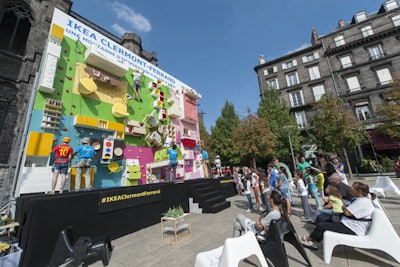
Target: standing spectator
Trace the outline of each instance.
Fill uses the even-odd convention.
[[[80,189],[81,180],[82,172],[83,170],[85,173],[85,184],[86,190],[91,190],[92,188],[90,181],[91,181],[91,163],[92,159],[95,154],[95,151],[93,147],[89,145],[89,138],[84,137],[81,141],[82,145],[81,144],[73,155],[74,157],[77,153],[78,155],[78,160],[76,164],[76,172],[75,187],[75,191],[79,191]]]
[[[174,144],[173,144],[171,149],[168,150],[167,153],[169,157],[169,167],[167,171],[167,176],[166,180],[169,181],[170,181],[170,173],[172,170],[172,181],[175,182],[176,180],[176,170],[178,162],[178,153],[176,149],[178,147]]]
[[[317,187],[321,197],[324,198],[325,196],[324,184],[325,180],[324,174],[318,169],[314,171],[318,172],[317,173],[316,177],[316,181]]]
[[[56,153],[54,163],[52,170],[53,171],[53,175],[50,194],[54,194],[55,193],[55,189],[59,175],[61,175],[61,183],[59,193],[62,194],[66,182],[69,165],[72,158],[73,153],[73,149],[68,145],[70,141],[70,137],[64,137],[62,143],[62,144],[56,146],[52,149],[51,153]]]
[[[346,178],[345,171],[345,167],[340,157],[336,157],[332,159],[337,174],[338,173],[340,177],[341,175],[342,181],[342,182],[348,185],[347,176]]]
[[[220,156],[218,155],[216,155],[216,160],[215,158],[214,163],[216,168],[217,176],[220,177],[222,176],[222,163],[220,159]]]
[[[233,167],[233,177],[235,185],[236,191],[237,189],[237,194],[240,195],[242,194],[243,187],[243,183],[241,178],[241,174],[239,174],[239,167]]]
[[[286,176],[286,171],[285,167],[280,167],[279,170],[277,177],[277,185],[276,189],[280,191],[282,195],[282,199],[284,199],[286,203],[287,211],[290,217],[291,211],[291,206],[292,200],[290,190],[290,184]]]
[[[306,168],[309,167],[311,167],[311,164],[308,162],[306,160],[304,156],[303,155],[300,159],[300,162],[296,165],[296,169],[298,169],[302,171],[304,173],[306,172]]]
[[[249,212],[252,212],[253,208],[252,198],[251,191],[251,175],[249,174],[245,174],[244,188],[244,192],[247,198],[248,202],[248,209],[245,211]]]
[[[271,187],[269,179],[265,172],[262,172],[260,175],[260,186],[261,198],[262,202],[264,205],[267,213],[270,212],[271,208],[270,204],[267,200],[268,195],[271,191]]]
[[[202,163],[203,167],[204,177],[208,178],[209,176],[209,157],[208,152],[204,149],[201,150],[202,158]]]
[[[394,165],[394,167],[397,179],[398,178],[400,178],[400,156],[398,156],[398,158]]]
[[[297,170],[296,170],[294,175],[296,179],[295,182],[296,188],[298,192],[299,197],[300,197],[304,213],[304,218],[307,220],[311,220],[312,216],[312,210],[308,200],[308,192],[307,185],[306,181],[304,177],[304,173],[299,169]]]
[[[251,180],[252,186],[252,187],[254,194],[256,202],[256,209],[261,210],[261,197],[259,183],[259,179],[258,171],[251,168],[251,174],[252,182]]]
[[[322,172],[324,175],[324,191],[329,183],[329,177],[336,171],[332,162],[330,162],[331,159],[329,155],[327,154],[318,154],[318,159],[321,167],[318,171]]]
[[[308,167],[306,170],[305,178],[308,185],[308,189],[315,200],[316,204],[316,209],[318,209],[320,205],[320,200],[318,194],[318,189],[316,184],[316,180],[315,178],[313,169]]]
[[[274,169],[274,165],[271,161],[267,166],[268,170],[268,178],[271,186],[271,190],[277,189],[276,188],[276,177],[277,173]]]

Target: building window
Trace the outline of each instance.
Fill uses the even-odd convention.
[[[320,53],[316,52],[315,53],[308,55],[302,57],[303,64],[304,63],[305,63],[313,61],[319,58],[319,54]]]
[[[299,112],[295,112],[296,121],[297,121],[298,128],[302,128],[301,129],[306,127],[306,122],[307,124],[305,113],[306,112],[303,111]]]
[[[276,66],[268,68],[265,70],[264,71],[264,75],[266,76],[270,74],[275,73],[278,71]]]
[[[397,0],[389,0],[385,2],[385,6],[387,11],[392,10],[398,7],[398,3]]]
[[[289,74],[286,76],[287,82],[287,86],[293,86],[299,84],[297,73],[292,73],[294,74]]]
[[[278,80],[276,79],[271,80],[267,81],[268,87],[271,87],[277,90],[279,89]]]
[[[384,68],[384,69],[377,70],[376,73],[378,77],[379,83],[379,85],[384,85],[388,84],[392,82],[392,77],[389,69],[388,68]]]
[[[361,30],[363,37],[367,37],[373,35],[373,31],[371,26],[369,25],[367,26],[366,26],[362,28],[361,29]]]
[[[371,119],[371,113],[369,108],[368,103],[363,102],[361,103],[356,104],[355,111],[356,114],[359,120],[364,121],[362,120],[367,120]]]
[[[290,99],[291,107],[295,107],[304,105],[304,101],[302,92],[300,89],[299,91],[295,91],[290,93]]]
[[[347,84],[350,91],[351,92],[357,91],[361,90],[361,85],[360,87],[359,81],[357,76],[352,76],[354,77],[350,77],[346,78]]]
[[[314,66],[312,67],[311,67],[308,69],[311,81],[312,80],[313,80],[321,78],[321,77],[318,66]]]
[[[352,63],[351,58],[348,54],[347,56],[344,56],[340,58],[340,63],[341,61],[342,68],[347,68],[352,66]]]
[[[400,15],[395,15],[397,16],[393,16],[392,19],[394,26],[400,26]]]
[[[297,66],[297,60],[295,59],[293,60],[282,64],[282,68],[283,70],[293,68],[291,67]]]
[[[319,86],[312,87],[313,95],[314,93],[314,98],[316,102],[320,100],[322,96],[323,94],[324,96],[325,92],[324,85],[317,85]]]
[[[342,35],[335,37],[334,39],[336,47],[341,46],[345,44],[344,36]]]
[[[24,4],[20,3],[11,3],[6,9],[3,15],[0,25],[0,49],[6,50],[19,55],[25,55],[26,44],[29,34],[32,22],[31,14],[29,10]]]
[[[370,59],[372,60],[376,60],[380,59],[384,57],[384,54],[382,50],[380,45],[375,45],[377,46],[370,47],[368,48],[370,55]]]
[[[360,12],[355,15],[355,20],[356,18],[357,23],[361,22],[367,19],[366,13],[363,11],[361,12]]]

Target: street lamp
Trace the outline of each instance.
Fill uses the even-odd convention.
[[[285,125],[287,126],[282,126],[282,129],[288,130],[288,136],[290,147],[291,155],[292,157],[293,169],[294,167],[293,171],[297,170],[296,169],[295,157],[294,156],[292,143],[291,138],[290,129],[293,128],[293,125]]]

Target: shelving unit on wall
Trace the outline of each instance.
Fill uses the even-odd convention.
[[[77,126],[86,128],[90,128],[94,129],[101,130],[113,133],[115,139],[118,139],[123,140],[124,138],[125,125],[121,123],[109,121],[81,115],[76,115],[74,119],[74,126]]]
[[[47,98],[45,103],[45,107],[43,117],[42,116],[41,128],[44,129],[52,130],[53,132],[59,128],[60,121],[61,117],[62,103],[60,100],[56,100],[49,98]]]

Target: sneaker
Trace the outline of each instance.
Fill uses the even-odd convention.
[[[63,194],[63,190],[61,190],[60,189],[59,194]]]
[[[54,195],[55,193],[55,191],[49,191],[48,194],[50,195]]]
[[[246,212],[251,213],[253,211],[251,209],[247,209]]]

